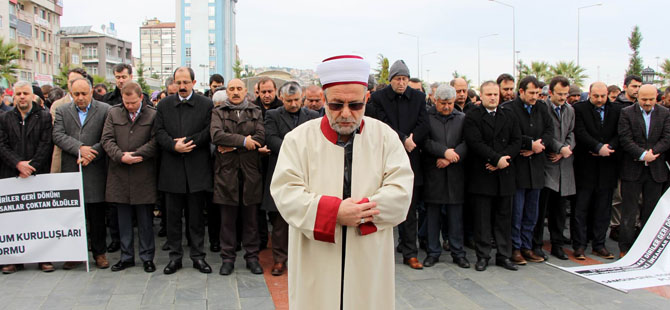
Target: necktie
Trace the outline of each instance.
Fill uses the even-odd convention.
[[[526,107],[526,108],[528,112],[528,114],[531,114],[532,108],[533,107],[529,105],[527,106]]]
[[[131,121],[134,122],[137,116],[137,112],[133,112],[135,113],[131,113]]]
[[[182,98],[181,103],[184,104],[188,103],[188,100],[187,99],[183,99]]]
[[[556,107],[555,110],[558,117],[560,120],[560,107]]]
[[[489,112],[489,113],[491,117],[495,117],[496,112],[494,111],[493,111]]]
[[[595,109],[597,110],[595,111],[597,111],[599,116],[600,116],[601,124],[603,123],[604,119],[604,111],[603,107],[599,107]]]

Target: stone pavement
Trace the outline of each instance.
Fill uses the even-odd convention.
[[[157,250],[156,260],[157,272],[150,274],[144,273],[140,266],[117,272],[97,269],[93,266],[88,274],[83,266],[71,271],[60,270],[61,263],[56,264],[57,270],[52,273],[43,273],[36,270],[36,264],[25,265],[27,269],[11,275],[0,275],[0,309],[184,309],[189,310],[216,309],[286,309],[286,276],[280,277],[253,275],[245,268],[240,252],[234,274],[227,277],[217,275],[221,262],[215,253],[208,253],[207,259],[215,272],[209,275],[201,274],[191,267],[189,258],[184,259],[184,268],[173,275],[163,275],[162,270],[168,261],[167,252]],[[396,253],[396,309],[636,309],[670,309],[670,297],[667,289],[660,293],[642,289],[626,294],[562,271],[542,263],[523,266],[515,273],[492,265],[484,272],[478,272],[473,269],[461,269],[452,263],[448,252],[442,255],[441,261],[433,267],[418,271],[403,265],[400,256]],[[260,259],[268,274],[271,262],[271,250],[264,250]],[[549,262],[563,266],[577,266],[576,261],[561,261],[551,257]],[[119,252],[107,255],[111,264],[115,263],[119,257]],[[469,261],[475,263],[474,250],[467,249]],[[610,250],[617,250],[613,241],[609,240],[607,245]],[[156,238],[158,248],[166,238]],[[422,251],[420,261],[426,256]]]

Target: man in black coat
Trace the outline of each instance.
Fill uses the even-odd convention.
[[[210,99],[193,92],[194,74],[192,68],[180,67],[174,72],[174,79],[179,89],[177,96],[168,96],[159,103],[155,120],[156,140],[161,150],[158,189],[165,192],[167,219],[167,237],[170,250],[169,256],[170,261],[164,270],[164,274],[172,274],[182,267],[182,213],[184,209],[189,213],[187,226],[190,238],[190,256],[193,262],[193,267],[204,273],[211,273],[211,268],[205,260],[204,243],[204,221],[203,208],[205,204],[206,192],[212,190],[213,175],[210,151],[210,140],[209,129],[213,105]]]
[[[435,105],[428,110],[430,129],[429,136],[424,143],[422,155],[424,174],[428,181],[424,185],[424,193],[423,197],[426,209],[426,226],[428,243],[427,248],[427,256],[423,263],[424,267],[431,267],[438,261],[442,251],[440,244],[440,232],[442,217],[442,210],[446,209],[446,217],[448,232],[448,238],[453,260],[460,268],[469,268],[470,264],[465,257],[465,252],[463,248],[463,205],[465,198],[465,186],[464,182],[465,172],[463,163],[467,153],[467,149],[463,136],[463,126],[465,114],[454,109],[456,93],[455,89],[448,85],[440,85],[435,92]]]
[[[13,95],[14,105],[13,109],[0,115],[0,158],[2,162],[0,166],[0,178],[18,177],[27,178],[32,175],[50,172],[51,159],[53,147],[52,142],[52,119],[50,113],[32,101],[34,96],[30,82],[20,81],[14,84],[14,91]],[[22,265],[11,264],[2,267],[2,272],[7,274],[16,272]],[[54,266],[48,262],[39,263],[39,268],[45,272],[50,272],[55,270]]]
[[[635,240],[635,224],[637,216],[639,198],[642,193],[642,207],[640,211],[640,220],[642,227],[645,225],[663,192],[663,185],[668,179],[668,170],[665,164],[665,153],[670,147],[670,113],[667,108],[656,104],[656,88],[652,85],[642,85],[637,96],[638,102],[621,110],[618,129],[620,142],[623,153],[623,161],[621,173],[622,185],[621,223],[619,240],[620,256],[624,256]]]
[[[498,85],[491,80],[483,83],[480,89],[482,104],[466,114],[465,122],[463,130],[468,149],[470,165],[467,190],[473,197],[475,237],[477,261],[474,268],[478,271],[485,271],[490,258],[492,229],[497,248],[496,259],[496,264],[510,270],[519,269],[510,259],[512,253],[511,234],[511,222],[512,198],[516,190],[515,181],[515,172],[512,161],[519,153],[521,145],[521,134],[519,126],[513,112],[503,107],[498,107],[498,102],[500,97]],[[495,216],[493,229],[491,216]]]
[[[264,195],[261,208],[267,211],[272,223],[272,248],[274,263],[271,274],[275,276],[281,275],[284,271],[288,253],[288,225],[279,212],[269,191],[270,185],[283,140],[286,134],[301,124],[312,119],[319,118],[318,112],[309,109],[305,107],[301,108],[302,98],[302,90],[300,85],[295,82],[289,82],[280,87],[280,95],[284,106],[267,111],[265,121],[265,142],[270,151],[269,163],[265,180]]]
[[[617,97],[614,103],[622,105],[622,108],[632,105],[637,102],[639,90],[642,85],[642,77],[635,75],[627,75],[624,80],[624,86],[623,90]]]
[[[116,86],[113,92],[108,92],[103,96],[102,101],[111,105],[115,105],[123,103],[122,98],[121,90],[126,82],[133,81],[133,77],[132,66],[128,64],[121,63],[114,66],[113,70]],[[143,92],[142,106],[153,106],[150,100],[150,96]]]
[[[403,255],[404,263],[415,269],[422,269],[423,265],[418,261],[416,204],[420,200],[421,188],[423,184],[423,178],[420,155],[418,146],[422,145],[429,132],[429,125],[425,105],[425,94],[407,86],[409,79],[409,69],[402,60],[398,60],[390,67],[390,86],[372,94],[370,102],[374,111],[374,115],[368,115],[376,118],[387,124],[396,131],[408,154],[415,177],[413,194],[408,215],[405,221],[399,225],[400,239],[399,247]]]
[[[610,221],[612,198],[613,192],[617,185],[618,173],[618,163],[616,151],[619,147],[619,137],[617,131],[621,106],[610,102],[607,96],[607,85],[601,82],[594,82],[589,89],[589,99],[573,105],[575,112],[575,127],[574,132],[576,139],[574,170],[577,189],[575,201],[571,215],[571,222],[570,226],[575,258],[579,260],[585,260],[584,252],[588,242],[587,230],[593,231],[592,247],[595,255],[610,259],[614,257],[605,247],[606,232]]]
[[[451,80],[449,84],[456,90],[456,99],[454,108],[458,111],[466,113],[476,106],[475,104],[471,102],[470,98],[468,96],[468,84],[466,80],[462,78],[456,78]]]
[[[538,207],[540,192],[544,185],[544,167],[546,159],[544,141],[550,142],[553,138],[553,132],[552,121],[545,103],[537,99],[541,89],[538,81],[533,75],[522,78],[519,84],[519,94],[514,100],[504,103],[504,107],[509,109],[517,119],[521,132],[521,153],[514,160],[514,165],[516,172],[516,190],[513,201],[512,222],[512,239],[513,251],[511,260],[516,264],[525,265],[527,260],[533,262],[544,262],[544,257],[538,255],[532,251],[532,240],[533,232],[538,216]]]

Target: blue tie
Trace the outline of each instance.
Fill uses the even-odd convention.
[[[560,107],[556,107],[555,110],[558,117],[560,119],[561,116],[560,113],[561,115],[560,111]]]
[[[528,105],[527,104],[526,108],[528,112],[529,116],[531,114],[532,106]]]
[[[596,110],[598,113],[600,117],[601,123],[602,124],[604,120],[604,109],[603,107],[600,107],[596,108]]]

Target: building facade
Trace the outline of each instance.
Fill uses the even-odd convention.
[[[60,18],[62,14],[62,0],[0,0],[0,34],[5,40],[16,44],[20,55],[18,63],[20,68],[17,72],[17,78],[21,80],[35,81],[40,85],[53,84],[53,76],[58,74],[59,70],[60,48],[59,36],[60,26]]]
[[[64,27],[61,29],[63,34],[62,38],[63,42],[70,41],[81,44],[81,61],[84,68],[89,74],[103,76],[110,82],[114,82],[113,67],[120,63],[132,64],[133,60],[132,53],[132,43],[104,34],[98,32],[92,31],[92,26],[76,26],[74,27]]]
[[[72,41],[63,41],[60,45],[60,66],[69,68],[69,69],[77,67],[83,67],[82,60],[82,44]]]
[[[140,28],[140,59],[145,68],[145,77],[150,77],[154,74],[158,75],[159,79],[164,82],[167,77],[171,76],[177,65],[177,54],[175,23],[162,23],[155,18],[150,20],[146,20]]]
[[[194,70],[196,77],[196,88],[202,90],[208,87],[209,76],[216,73],[221,74],[228,82],[233,76],[233,68],[236,58],[235,19],[236,14],[235,9],[237,0],[176,0],[176,25],[177,51],[177,64],[190,67]]]

